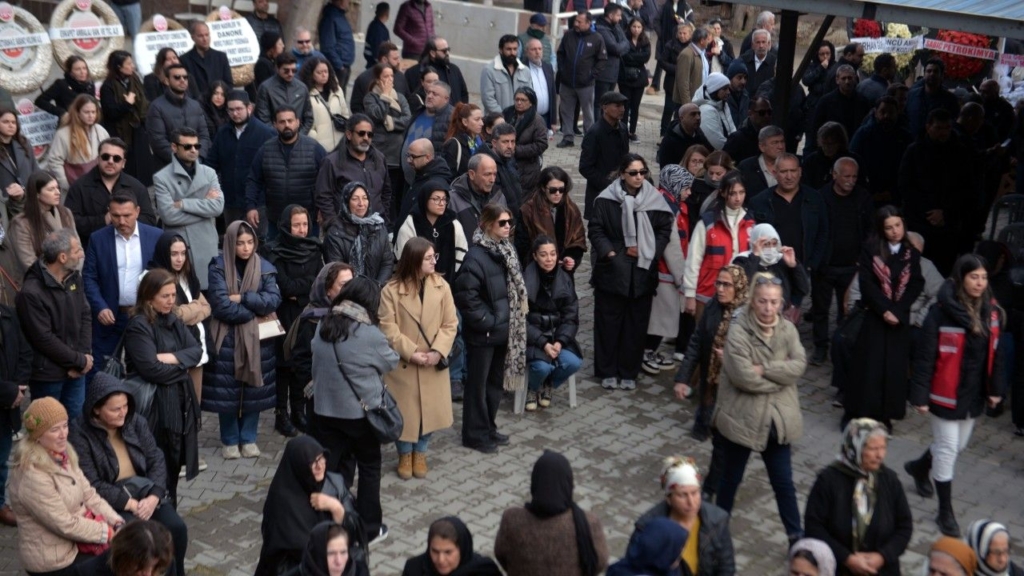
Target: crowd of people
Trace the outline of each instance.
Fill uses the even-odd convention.
[[[729,520],[751,451],[762,455],[790,546],[790,574],[897,574],[914,526],[899,475],[885,465],[887,441],[909,406],[931,419],[932,443],[921,457],[904,465],[921,497],[937,496],[940,539],[928,557],[932,574],[1011,574],[1008,529],[993,520],[977,520],[962,534],[951,500],[955,464],[981,414],[999,415],[1013,389],[1013,424],[1024,435],[1020,356],[1022,302],[1012,278],[1021,247],[979,238],[1013,156],[1024,149],[1024,113],[1015,121],[991,80],[963,102],[945,87],[942,59],[926,60],[922,78],[898,78],[891,55],[876,56],[870,77],[860,70],[863,46],[823,43],[802,79],[808,93],[784,127],[776,125],[774,15],[766,11],[736,53],[718,18],[702,22],[684,0],[585,3],[556,46],[544,13],[533,14],[525,32],[503,34],[481,76],[476,104],[446,39],[436,36],[429,0],[403,1],[389,39],[390,5],[379,3],[366,33],[366,71],[352,77],[355,49],[346,0],[328,1],[315,31],[294,29],[290,51],[281,26],[260,0],[249,21],[261,40],[256,84],[234,88],[227,56],[211,47],[209,26],[195,22],[190,51],[159,50],[152,73],[141,79],[129,52],[113,51],[98,91],[86,61],[73,55],[36,105],[62,118],[52,146],[40,162],[21,133],[17,112],[0,108],[0,384],[0,485],[1,523],[18,526],[20,561],[31,575],[184,573],[189,530],[177,512],[179,477],[190,481],[207,468],[197,445],[202,413],[216,413],[224,460],[259,457],[259,414],[274,409],[274,429],[289,439],[265,501],[258,574],[368,575],[370,545],[389,535],[381,504],[382,444],[395,443],[401,480],[428,478],[431,435],[454,425],[452,402],[462,402],[461,445],[487,455],[514,441],[497,427],[504,394],[523,391],[528,413],[548,408],[583,363],[577,273],[590,250],[594,375],[607,392],[636,390],[641,374],[674,371],[675,397],[696,402],[692,438],[713,443],[706,475],[692,458],[669,457],[660,476],[664,499],[641,517],[620,562],[611,564],[600,518],[574,504],[572,465],[558,452],[545,451],[533,467],[530,504],[505,511],[494,546],[495,561],[476,554],[468,527],[455,516],[431,524],[425,553],[407,561],[410,574],[599,574],[735,574]],[[809,364],[825,364],[831,355],[843,439],[837,460],[819,473],[801,519],[793,477],[793,445],[803,434],[798,384]],[[656,163],[634,152],[642,96],[663,90],[666,98]],[[583,136],[577,169],[586,181],[582,206],[572,199],[573,176],[543,158],[558,129],[561,149]],[[805,351],[797,326],[812,323],[814,351]]]

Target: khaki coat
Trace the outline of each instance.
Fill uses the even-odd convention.
[[[409,363],[413,353],[434,350],[446,357],[450,351],[456,336],[458,324],[453,296],[449,284],[437,273],[426,278],[422,303],[418,292],[391,280],[382,291],[379,313],[380,327],[390,345],[400,356],[399,366],[384,376],[386,384],[395,398],[404,419],[404,427],[400,440],[406,442],[417,442],[420,435],[450,427],[453,423],[449,370],[437,370],[435,366],[420,366]],[[421,334],[417,321],[430,341]]]
[[[748,309],[743,306],[732,321],[724,348],[717,403],[712,423],[720,433],[732,442],[759,452],[766,448],[772,424],[776,427],[779,444],[791,444],[802,436],[802,418],[797,385],[806,368],[806,355],[795,326],[784,318],[780,319],[770,338],[765,338]],[[759,377],[753,368],[754,364],[764,366],[764,375]]]

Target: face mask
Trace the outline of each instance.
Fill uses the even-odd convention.
[[[777,247],[766,247],[761,250],[760,259],[764,265],[771,266],[779,262],[783,256]]]
[[[528,28],[526,32],[529,36],[535,38],[539,39],[543,39],[545,35],[545,31],[536,29]]]

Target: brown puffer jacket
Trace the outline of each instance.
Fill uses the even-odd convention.
[[[712,423],[721,434],[733,442],[759,452],[766,448],[772,423],[776,427],[779,444],[790,444],[802,436],[802,420],[797,385],[806,368],[806,357],[796,327],[784,317],[780,319],[770,338],[765,338],[752,315],[745,306],[739,310],[730,327],[723,355],[723,369],[719,379],[718,401]],[[758,376],[753,369],[754,364],[764,366],[764,376]]]

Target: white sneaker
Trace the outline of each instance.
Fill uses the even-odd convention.
[[[678,352],[674,352],[672,356],[674,361],[682,363],[685,359],[685,357],[684,353]]]
[[[224,446],[222,449],[222,455],[225,460],[232,460],[241,458],[241,454],[238,446]]]
[[[604,378],[601,384],[604,389],[609,390],[614,390],[619,388],[618,382],[616,378],[612,377],[610,378]]]
[[[657,356],[653,350],[645,350],[642,363],[642,367],[643,371],[649,374],[656,375],[660,373],[662,369]]]
[[[636,381],[629,379],[623,379],[620,384],[620,389],[627,390],[631,391],[636,389]]]
[[[243,444],[241,447],[241,456],[247,458],[255,458],[260,456],[260,451],[258,447],[254,442],[249,444]]]
[[[372,546],[380,543],[387,539],[389,535],[389,530],[387,525],[382,523],[379,531],[377,536],[371,539],[368,543],[368,545]]]
[[[208,463],[204,459],[200,458],[198,465],[198,471],[200,472],[204,471],[208,469]],[[182,465],[181,469],[179,473],[179,478],[184,478],[187,476],[186,465]]]

